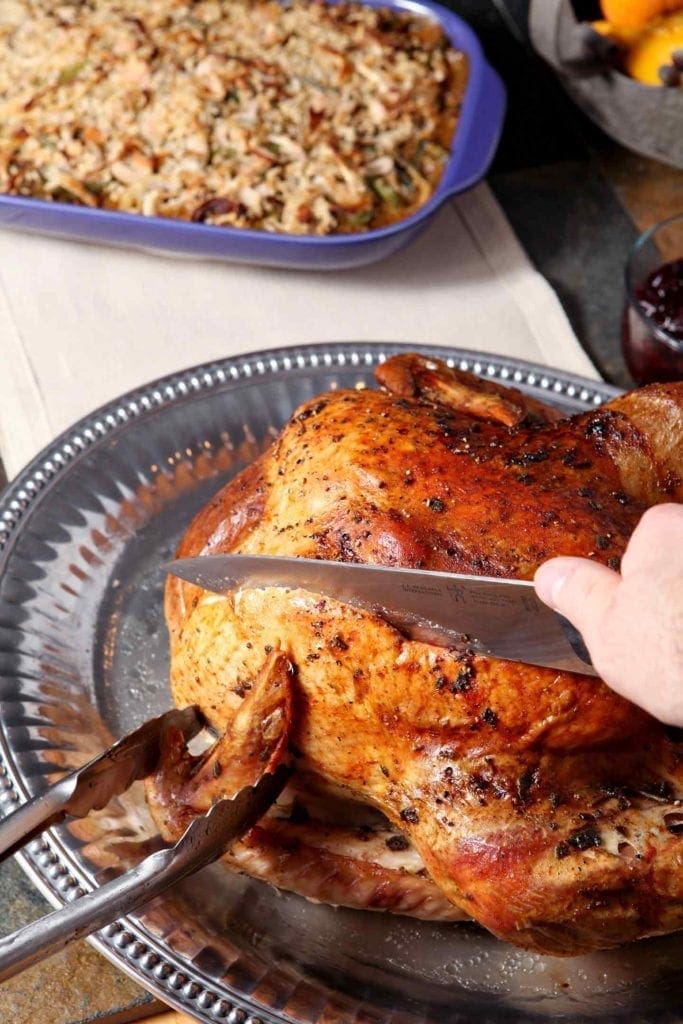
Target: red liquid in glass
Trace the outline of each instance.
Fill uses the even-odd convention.
[[[683,258],[662,265],[651,273],[643,283],[634,289],[634,295],[647,320],[630,304],[625,307],[622,323],[622,347],[627,364],[634,379],[639,383],[662,382],[683,379]],[[673,348],[652,328],[653,322],[680,348]]]

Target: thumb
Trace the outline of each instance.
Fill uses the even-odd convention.
[[[601,626],[621,581],[619,574],[602,565],[583,558],[560,557],[551,559],[537,570],[534,580],[536,591],[542,601],[566,617],[578,629],[587,645],[595,663],[596,657],[595,645],[602,633]]]

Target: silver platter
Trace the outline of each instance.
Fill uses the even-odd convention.
[[[264,352],[195,368],[132,392],[81,421],[47,448],[5,492],[0,508],[0,809],[6,814],[64,770],[82,764],[118,735],[169,706],[166,639],[162,615],[160,564],[168,559],[190,518],[218,487],[262,450],[300,402],[331,388],[372,386],[372,369],[399,345],[343,343]],[[567,961],[524,953],[471,926],[438,925],[311,904],[214,866],[137,915],[112,924],[92,940],[97,948],[149,990],[200,1021],[239,1024],[444,1024],[550,1021],[676,1022],[683,972],[683,941],[674,936]],[[55,906],[97,886],[109,872],[125,869],[144,854],[155,834],[139,785],[90,819],[54,830],[25,849],[20,863]],[[463,351],[409,346],[491,379],[508,382],[571,411],[596,407],[616,393],[614,388],[530,364]]]

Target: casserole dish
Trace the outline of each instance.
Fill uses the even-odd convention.
[[[465,54],[469,69],[459,119],[442,179],[426,203],[405,219],[371,231],[312,237],[228,227],[217,227],[163,217],[151,217],[11,195],[0,195],[0,224],[18,229],[172,254],[304,269],[329,269],[361,265],[391,254],[423,228],[447,198],[471,186],[485,174],[492,158],[503,121],[504,93],[500,80],[485,60],[474,32],[456,16],[438,5],[416,0],[368,0],[367,6],[406,11],[437,23],[454,48]]]

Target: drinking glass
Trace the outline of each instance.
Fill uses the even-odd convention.
[[[627,365],[635,381],[639,384],[683,380],[683,212],[655,225],[642,234],[634,244],[626,264],[626,300],[622,320],[622,348]]]

